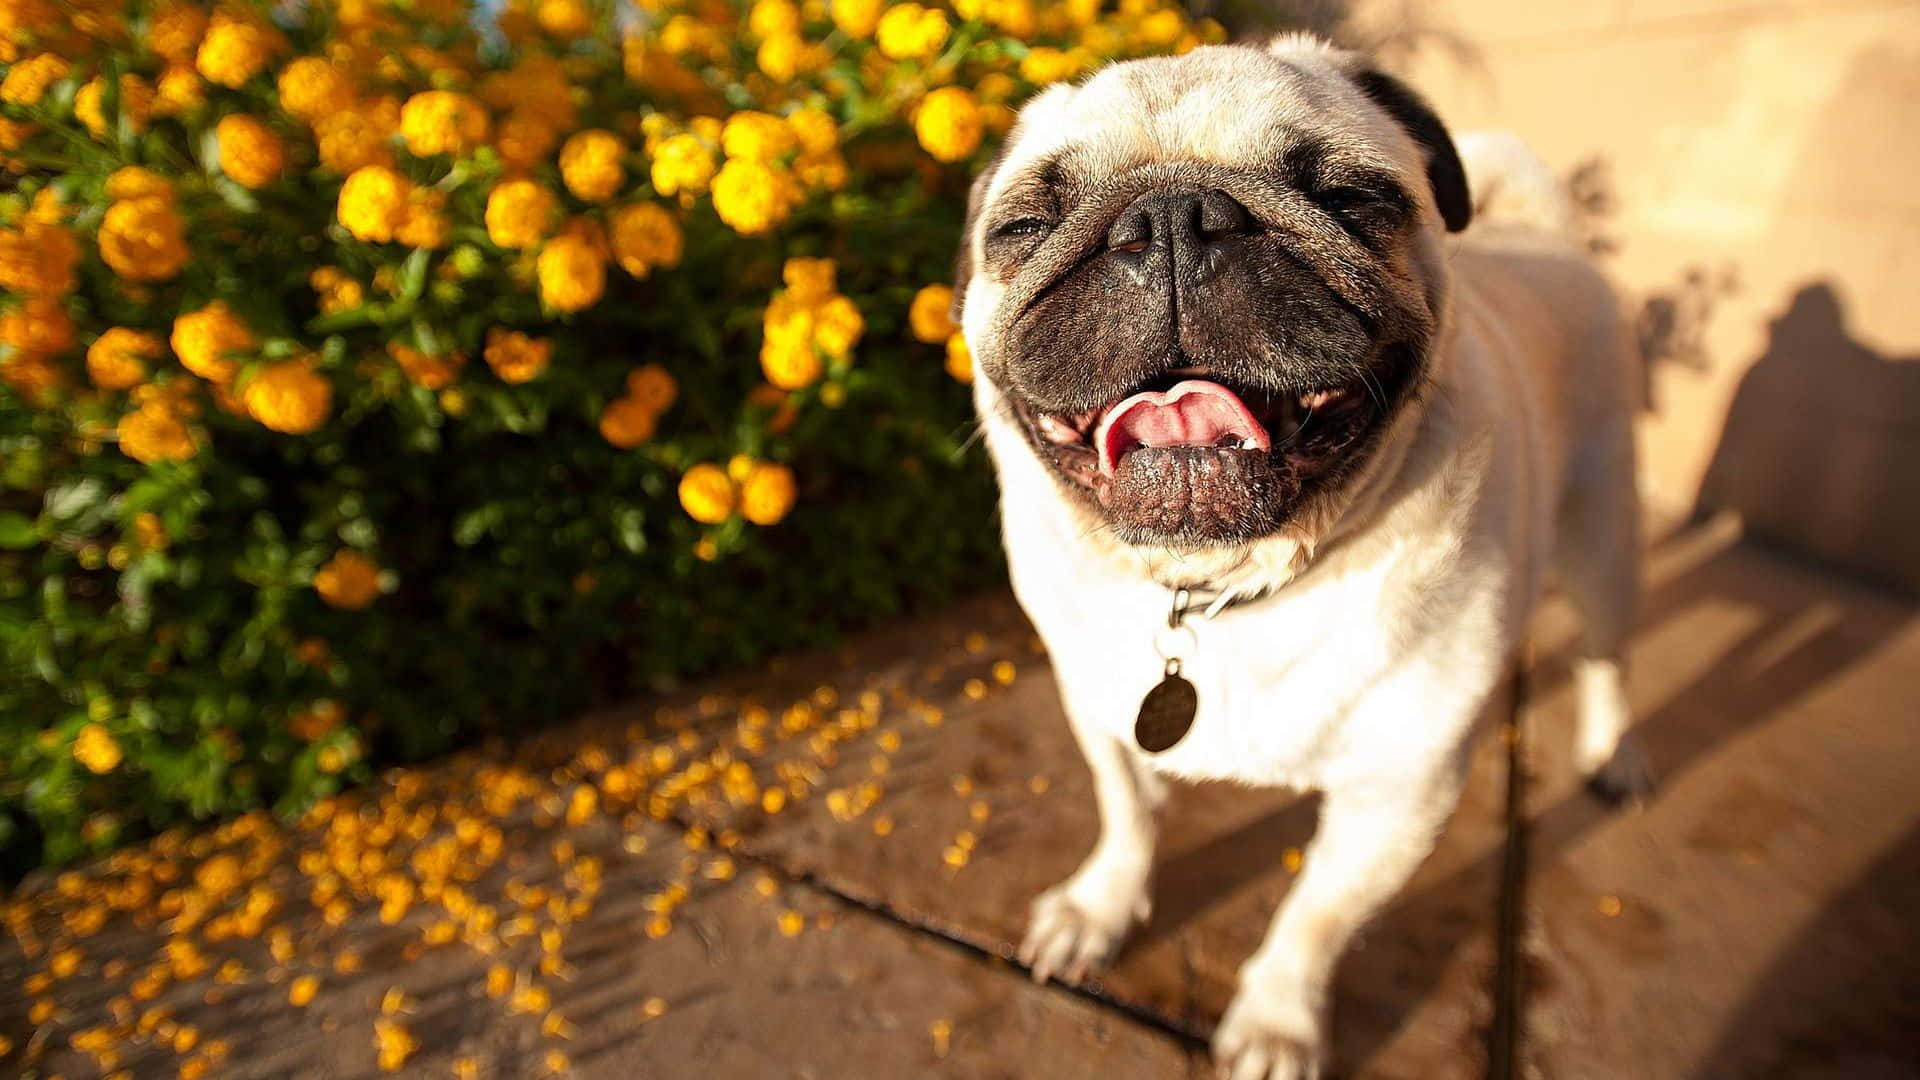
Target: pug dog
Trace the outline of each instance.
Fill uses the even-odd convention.
[[[1330,985],[1342,950],[1427,856],[1460,795],[1479,716],[1510,665],[1551,572],[1584,620],[1577,661],[1579,763],[1601,790],[1621,796],[1645,790],[1647,769],[1627,737],[1622,657],[1635,603],[1637,535],[1632,339],[1607,284],[1567,234],[1564,198],[1542,165],[1509,137],[1470,142],[1465,159],[1423,98],[1358,55],[1294,35],[1261,47],[1221,46],[1116,65],[1034,97],[972,189],[954,309],[974,359],[976,405],[1001,488],[1004,538],[1014,590],[1050,652],[1066,714],[1092,774],[1101,825],[1094,848],[1074,874],[1036,899],[1020,955],[1036,979],[1082,977],[1148,915],[1156,814],[1170,777],[1321,791],[1318,832],[1212,1040],[1221,1073],[1239,1080],[1317,1077],[1327,1057]],[[1477,223],[1467,172],[1484,192]]]

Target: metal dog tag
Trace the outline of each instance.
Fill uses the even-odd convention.
[[[1180,660],[1172,659],[1167,662],[1165,676],[1143,699],[1137,716],[1135,734],[1138,745],[1147,752],[1157,753],[1167,750],[1179,742],[1192,727],[1197,711],[1197,692],[1193,684],[1180,675]]]

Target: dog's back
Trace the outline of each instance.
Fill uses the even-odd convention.
[[[1596,480],[1586,459],[1600,449],[1611,459],[1626,451],[1625,468],[1631,473],[1631,425],[1636,398],[1638,357],[1616,293],[1575,236],[1572,202],[1548,166],[1512,132],[1470,132],[1455,139],[1475,201],[1473,226],[1453,241],[1454,319],[1484,339],[1525,341],[1510,358],[1527,384],[1524,406],[1538,429],[1543,460],[1564,465],[1555,476],[1555,497]]]
[[[1488,358],[1494,384],[1479,389],[1490,400],[1505,400],[1511,422],[1525,425],[1535,458],[1545,466],[1537,476],[1534,503],[1550,530],[1548,571],[1567,592],[1583,618],[1583,639],[1575,665],[1580,705],[1578,757],[1599,791],[1613,797],[1636,797],[1648,788],[1651,776],[1633,743],[1621,741],[1630,721],[1624,686],[1624,643],[1633,621],[1638,574],[1639,527],[1634,421],[1638,400],[1640,358],[1618,296],[1575,236],[1572,203],[1546,164],[1510,132],[1463,134],[1456,142],[1475,197],[1475,222],[1452,243],[1453,320],[1465,338],[1486,343],[1498,356]]]

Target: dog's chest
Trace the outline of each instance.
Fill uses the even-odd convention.
[[[1370,626],[1361,590],[1350,587],[1307,587],[1223,612],[1215,618],[1190,618],[1191,633],[1166,631],[1168,594],[1155,589],[1110,591],[1069,601],[1050,590],[1047,599],[1023,597],[1052,653],[1065,701],[1077,722],[1135,746],[1135,725],[1143,700],[1166,675],[1169,657],[1178,661],[1179,675],[1193,684],[1197,703],[1191,727],[1172,747],[1146,757],[1157,770],[1191,779],[1231,780],[1266,786],[1317,787],[1327,761],[1343,747],[1338,721],[1379,673],[1378,628]]]

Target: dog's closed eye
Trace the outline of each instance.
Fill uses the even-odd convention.
[[[1019,238],[1039,235],[1047,231],[1050,227],[1047,222],[1037,218],[1021,218],[1001,225],[993,230],[992,237],[998,239]]]

